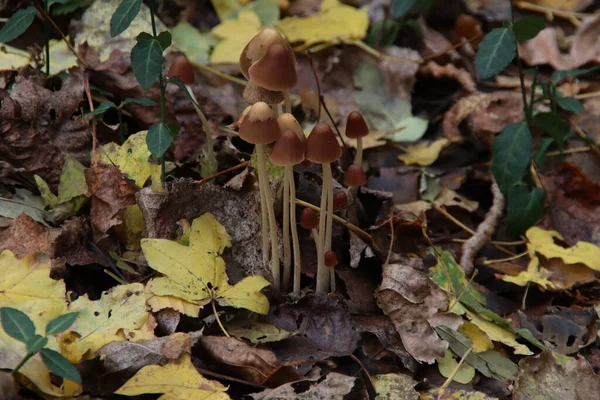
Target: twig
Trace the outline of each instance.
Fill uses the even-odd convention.
[[[491,189],[493,196],[493,203],[484,219],[478,226],[475,234],[462,245],[462,254],[460,264],[468,277],[472,274],[474,266],[474,259],[478,251],[490,240],[493,233],[503,212],[505,200],[503,195],[495,180],[493,178]]]
[[[589,139],[585,133],[576,123],[572,122],[571,121],[571,125],[575,131],[577,135],[586,140],[590,140]],[[595,145],[590,147],[591,150],[598,156],[600,156],[600,149],[598,149]]]
[[[221,379],[241,384],[262,389],[266,389],[265,386],[248,381],[233,377],[232,377],[201,368],[195,367],[202,375],[211,376],[215,378]]]
[[[361,361],[353,354],[349,354],[350,358],[352,358],[360,367],[359,373],[364,371],[364,373],[367,378],[371,388],[374,394],[376,391],[374,385],[373,380],[369,372],[365,367]]]
[[[469,39],[455,44],[448,48],[432,55],[425,57],[422,61],[422,63],[425,63],[441,56],[445,55],[458,48],[468,43],[470,43],[478,39],[483,36],[482,32],[475,35]]]
[[[317,92],[319,100],[319,107],[317,113],[317,122],[319,122],[321,118],[321,92],[320,81],[318,77],[316,69],[314,65],[314,64],[310,50],[307,50],[306,52],[308,56],[310,65],[316,84],[317,88]]]
[[[446,380],[439,390],[437,400],[441,400],[444,392],[447,387],[452,381],[458,372],[460,368],[466,359],[467,356],[472,352],[473,348],[473,346],[471,346],[464,354],[450,375]]]
[[[576,95],[573,97],[579,100],[591,98],[600,96],[600,91],[593,91],[595,92],[584,93]]]
[[[202,179],[194,182],[194,183],[199,185],[203,184],[220,176],[225,174],[245,167],[248,166],[250,161],[246,161],[239,164],[224,170],[218,172],[212,175]]]
[[[94,116],[94,120],[92,123],[92,141],[93,139],[92,148],[92,162],[91,164],[93,168],[97,164],[96,149],[97,142],[96,121]],[[94,107],[89,84],[89,78],[84,79],[84,87],[90,108],[90,112],[94,112]]]
[[[388,265],[391,257],[394,242],[395,238],[394,237],[395,235],[393,222],[393,218],[389,218],[390,232],[391,230],[390,237],[390,243],[385,263],[384,265]]]
[[[488,259],[483,262],[484,265],[489,265],[497,263],[511,261],[525,256],[530,253],[527,251],[524,252],[513,256],[499,259]]]
[[[588,14],[556,9],[549,7],[531,3],[524,1],[518,1],[514,3],[518,8],[526,10],[531,11],[542,13],[551,21],[554,16],[569,20],[574,26],[578,27],[581,25],[581,21],[578,19],[582,19],[588,16],[595,15],[593,14]]]
[[[546,156],[549,157],[558,156],[564,154],[569,154],[585,152],[589,151],[593,149],[593,147],[585,146],[581,146],[583,147],[577,147],[564,150],[562,152],[557,150],[558,151],[551,151],[546,153]]]
[[[240,79],[211,67],[207,65],[195,62],[190,59],[191,64],[195,67],[204,71],[208,73],[213,74],[225,80],[238,84],[242,86],[246,86],[248,84],[247,81]]]
[[[355,46],[367,53],[377,58],[382,59],[387,59],[402,62],[406,62],[415,64],[419,64],[423,63],[423,60],[419,59],[418,60],[401,57],[390,55],[384,54],[375,49],[371,47],[365,43],[359,40],[342,40],[342,43]]]

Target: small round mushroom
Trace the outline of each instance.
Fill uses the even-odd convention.
[[[337,256],[334,251],[329,250],[331,251],[327,251],[324,256],[325,260],[325,265],[328,267],[334,267],[338,264],[338,260]]]
[[[329,271],[325,268],[324,261],[324,256],[325,252],[331,249],[332,222],[333,214],[333,180],[330,163],[338,159],[342,154],[342,149],[329,125],[322,123],[317,123],[306,140],[306,153],[305,157],[310,161],[322,165],[323,173],[323,178],[320,210],[319,237],[317,255],[318,259],[317,272],[316,292],[326,292],[329,286]]]
[[[359,187],[363,186],[367,183],[367,179],[365,174],[361,166],[357,164],[352,164],[347,170],[344,176],[344,184],[350,187]]]
[[[205,160],[201,168],[201,175],[204,177],[211,175],[217,172],[218,165],[214,152],[212,134],[209,127],[208,122],[204,114],[200,108],[199,104],[192,90],[191,85],[195,84],[195,76],[193,67],[186,57],[182,55],[176,57],[168,71],[167,77],[178,77],[185,85],[186,91],[199,118],[206,136],[206,144],[207,148]]]
[[[284,187],[283,206],[283,218],[284,266],[282,284],[284,291],[289,285],[291,270],[291,256],[289,232],[291,226],[293,245],[294,267],[293,292],[300,295],[301,262],[300,264],[300,251],[297,233],[295,206],[296,199],[295,194],[295,185],[293,173],[293,166],[301,163],[304,159],[305,148],[304,147],[304,136],[299,136],[290,129],[284,129],[275,143],[270,154],[271,162],[276,165],[284,167],[284,174],[283,183]]]
[[[310,208],[304,208],[301,214],[301,221],[300,223],[303,228],[309,230],[316,229],[319,224],[319,217],[316,211]]]
[[[347,194],[343,191],[342,191],[335,194],[333,200],[334,206],[334,210],[338,210],[341,209],[346,206],[348,199],[348,198]]]
[[[265,156],[266,152],[266,145],[276,141],[280,135],[279,127],[269,105],[263,102],[260,102],[253,105],[247,113],[246,117],[241,121],[239,129],[239,135],[243,140],[256,145],[258,180],[261,198],[261,209],[263,229],[263,261],[268,264],[268,257],[269,239],[268,234],[270,231],[271,253],[271,268],[275,287],[279,290],[280,284],[280,276],[278,250],[278,240],[277,229],[274,210],[267,177]]]
[[[362,167],[363,146],[362,138],[369,134],[369,129],[361,113],[357,111],[352,111],[347,118],[345,135],[349,138],[357,140],[357,151],[354,163]]]
[[[289,44],[277,30],[273,28],[266,28],[257,34],[247,43],[240,56],[240,69],[243,75],[248,79],[250,79],[249,73],[249,69],[252,64],[260,60],[267,52],[272,45],[276,44],[280,44],[286,47],[293,55],[293,51]]]

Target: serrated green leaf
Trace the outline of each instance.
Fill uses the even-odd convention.
[[[149,151],[155,156],[159,158],[163,156],[166,151],[169,147],[173,140],[172,134],[168,126],[162,123],[158,123],[151,126],[146,137],[146,141]]]
[[[545,190],[538,188],[534,188],[530,191],[523,186],[515,186],[508,192],[507,201],[507,234],[511,236],[517,236],[521,234],[540,220],[543,213],[545,198]]]
[[[162,49],[158,40],[153,38],[140,40],[134,47],[131,52],[131,63],[133,71],[142,88],[146,90],[157,80],[162,71]]]
[[[482,79],[487,79],[492,77],[504,70],[508,64],[512,61],[516,54],[516,41],[514,33],[510,29],[504,28],[496,28],[486,35],[482,42],[479,45],[477,53],[475,57],[475,65],[478,76]]]
[[[146,107],[151,107],[159,105],[153,100],[148,98],[127,98],[119,104],[118,108],[122,108],[129,104],[135,103],[136,104]]]
[[[518,41],[526,41],[534,38],[539,32],[545,28],[545,19],[541,17],[537,16],[529,15],[530,16],[525,16],[516,21],[513,26],[514,33]]]
[[[552,112],[542,112],[536,114],[533,119],[534,123],[551,136],[561,148],[565,141],[568,137],[571,130],[569,122]]]
[[[400,18],[404,16],[415,4],[417,0],[395,0],[393,1],[392,10],[392,14],[394,18]]]
[[[117,108],[116,104],[110,101],[106,101],[101,103],[94,109],[95,110],[84,114],[85,115],[101,115],[108,110],[112,108]]]
[[[522,180],[527,170],[532,153],[532,137],[526,122],[507,125],[495,139],[493,145],[493,151],[492,168],[496,181],[503,193],[507,193],[510,188]]]
[[[6,334],[21,342],[26,343],[35,335],[35,327],[31,319],[23,312],[17,309],[9,307],[2,307],[0,310],[0,320],[2,327]]]
[[[26,348],[28,353],[30,354],[34,354],[36,353],[46,346],[48,342],[48,338],[36,334],[29,339],[26,344]]]
[[[544,164],[549,146],[553,143],[553,139],[549,138],[543,138],[534,157],[533,158],[534,161],[537,166],[541,166]]]
[[[41,357],[44,363],[54,374],[59,376],[70,380],[76,383],[81,384],[81,377],[79,373],[75,367],[64,357],[59,353],[53,350],[44,348],[40,352]]]
[[[46,329],[46,336],[51,335],[63,332],[71,326],[76,320],[78,316],[79,312],[74,312],[62,315],[52,320],[47,324]]]
[[[27,7],[27,8],[16,11],[6,22],[0,31],[0,43],[5,43],[14,39],[26,31],[33,21],[38,11],[33,7]]]
[[[372,25],[365,40],[366,43],[373,47],[377,47],[380,46],[385,47],[394,44],[400,29],[400,25],[396,21],[390,20],[382,20]]]
[[[583,108],[582,104],[578,99],[571,97],[559,97],[557,100],[557,105],[563,109],[563,110],[572,112],[578,115],[583,112]]]
[[[160,44],[162,49],[165,50],[171,45],[172,41],[172,37],[170,32],[168,31],[164,31],[158,34],[157,40],[158,40]]]
[[[110,28],[111,38],[121,34],[127,29],[138,14],[141,8],[142,0],[123,0],[113,14],[111,18],[110,24]]]
[[[552,74],[552,82],[556,84],[563,79],[567,77],[576,77],[585,74],[589,73],[600,68],[600,66],[595,66],[595,67],[579,69],[575,69],[563,71],[554,71]]]

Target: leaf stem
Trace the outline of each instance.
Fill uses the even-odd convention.
[[[45,67],[46,71],[46,75],[49,76],[50,74],[50,53],[49,49],[50,33],[49,25],[47,21],[44,24],[44,33],[46,44],[45,50],[46,58],[46,63]],[[49,15],[48,11],[49,9],[48,0],[44,0],[44,11]]]
[[[231,337],[230,336],[224,327],[221,321],[218,313],[216,309],[215,300],[212,300],[211,303],[214,315],[219,326],[223,332],[227,337]]]
[[[15,375],[29,359],[33,357],[36,353],[28,353],[17,365],[12,371],[12,374]]]
[[[468,355],[472,352],[473,348],[473,346],[471,346],[464,354],[450,375],[446,380],[439,390],[437,399],[440,400],[444,397],[442,397],[445,390],[452,381],[465,361]]]

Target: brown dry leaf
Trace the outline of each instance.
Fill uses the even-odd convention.
[[[18,399],[17,394],[17,388],[14,379],[13,375],[8,372],[0,371],[0,398],[7,400],[14,400]]]
[[[21,214],[13,219],[11,225],[6,229],[0,232],[0,251],[9,250],[19,259],[30,253],[37,252],[47,253],[51,256],[51,245],[48,229],[36,222],[26,214]]]
[[[394,217],[381,221],[371,228],[371,233],[375,250],[382,254],[385,259],[390,248],[390,244],[392,237],[389,227],[393,226],[393,232],[394,242],[392,248],[392,253],[399,254],[418,254],[429,245],[423,234],[423,225],[421,220],[415,215],[404,214],[397,217]]]
[[[600,16],[593,16],[585,18],[571,39],[571,46],[569,50],[566,54],[559,49],[557,28],[549,27],[541,31],[537,36],[530,40],[519,44],[519,56],[529,65],[538,65],[549,64],[554,68],[558,70],[568,70],[578,68],[588,63],[592,62],[596,63],[600,62],[600,44],[597,39],[600,34]]]
[[[135,194],[137,191],[135,184],[124,176],[116,166],[98,165],[85,170],[85,175],[91,195],[91,207],[90,214],[94,237],[95,242],[98,242],[108,235],[108,230],[124,222],[120,214],[126,207],[135,204]]]
[[[458,68],[453,64],[449,63],[441,66],[434,61],[429,61],[429,62],[419,67],[419,71],[421,74],[430,75],[436,78],[446,78],[453,79],[460,83],[468,92],[476,92],[476,85],[470,73],[463,68]]]
[[[521,371],[515,383],[515,390],[512,397],[516,400],[543,399],[562,399],[597,400],[600,389],[600,378],[593,371],[589,364],[584,358],[572,359],[565,361],[559,357],[555,357],[551,351],[547,350],[537,356],[525,358],[518,363]]]
[[[432,364],[438,358],[442,357],[449,344],[441,339],[432,328],[440,323],[436,319],[440,313],[446,311],[448,306],[448,299],[445,293],[430,279],[420,258],[406,258],[402,264],[392,264],[384,265],[382,282],[376,294],[379,307],[390,317],[396,328],[406,349],[416,360]]]
[[[343,399],[345,395],[349,394],[353,387],[356,378],[334,372],[330,372],[323,380],[315,383],[316,380],[305,380],[298,382],[284,384],[274,389],[267,389],[263,392],[251,394],[253,400],[283,400],[287,399],[310,400],[332,400]],[[299,385],[300,382],[309,383],[308,389],[303,385]]]

